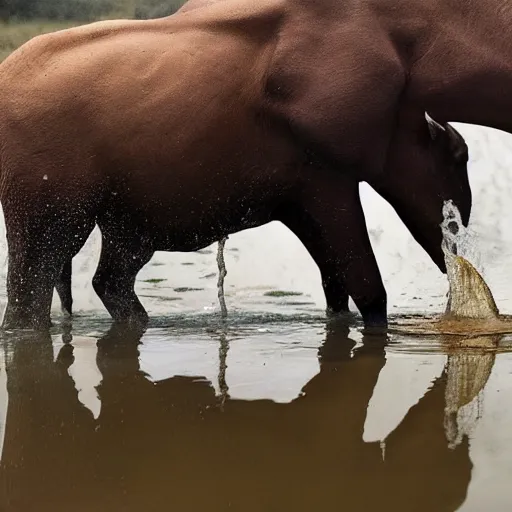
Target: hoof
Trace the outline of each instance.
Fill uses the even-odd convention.
[[[148,315],[138,315],[126,318],[118,319],[114,319],[113,324],[113,328],[123,330],[132,330],[136,331],[140,330],[144,330],[149,322],[149,318]]]
[[[356,313],[347,308],[344,307],[340,309],[336,308],[336,309],[328,306],[326,309],[326,316],[329,318],[335,318],[348,319],[352,320],[356,317]]]
[[[330,307],[326,307],[326,312],[327,316],[334,317],[352,317],[356,314],[348,309],[336,310]]]
[[[363,329],[362,332],[363,336],[368,335],[382,335],[387,333],[388,326],[387,322],[384,324],[365,324]]]
[[[340,311],[336,312],[331,309],[327,309],[326,312],[327,321],[342,325],[351,326],[355,324],[357,319],[356,313],[349,311]]]
[[[72,312],[72,308],[68,308],[63,306],[61,308],[61,312],[63,316],[67,318],[71,318],[73,316]]]

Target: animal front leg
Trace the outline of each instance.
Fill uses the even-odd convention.
[[[310,230],[310,237],[320,249],[324,259],[323,264],[325,268],[332,272],[331,282],[343,283],[347,294],[353,299],[363,318],[365,326],[387,327],[387,296],[369,238],[359,195],[358,183],[340,173],[317,170],[316,176],[307,187],[303,204],[303,213]]]

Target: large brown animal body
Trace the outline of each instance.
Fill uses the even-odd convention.
[[[0,65],[0,198],[4,211],[9,252],[5,327],[46,327],[49,323],[52,291],[62,268],[81,247],[97,222],[102,234],[102,251],[93,286],[115,321],[148,319],[133,289],[136,275],[156,250],[196,251],[227,234],[280,219],[297,234],[319,266],[327,293],[330,287],[351,295],[367,323],[385,323],[386,295],[366,231],[356,183],[365,179],[390,201],[408,227],[442,270],[444,266],[439,225],[443,200],[453,199],[468,222],[471,200],[466,172],[467,148],[453,128],[436,130],[442,135],[433,142],[422,110],[398,107],[406,82],[405,64],[392,36],[376,15],[343,4],[325,11],[322,3],[227,0],[159,20],[102,22],[35,38]]]

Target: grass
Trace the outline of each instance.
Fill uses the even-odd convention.
[[[273,297],[282,297],[295,296],[299,296],[304,295],[300,292],[287,291],[277,290],[271,290],[273,291],[268,291],[264,293],[264,296]]]
[[[44,20],[18,21],[14,16],[7,24],[0,19],[0,62],[4,60],[10,53],[32,38],[38,35],[89,23],[96,20],[84,21],[74,20],[70,21]],[[106,9],[107,13],[98,16],[97,20],[110,19],[125,19],[137,17],[137,13],[147,15],[151,17],[159,17],[172,13],[184,4],[184,0],[112,0],[106,4],[111,7]],[[18,13],[9,9],[5,10],[5,1],[0,0],[0,15],[6,12],[13,16]],[[89,16],[96,12],[86,10]],[[79,12],[71,13],[79,18]],[[102,9],[97,14],[106,11]]]
[[[38,35],[77,26],[84,23],[76,21],[50,21],[44,20],[42,21],[18,22],[4,23],[0,22],[0,62],[4,60],[10,53],[29,40]]]
[[[97,20],[84,21],[74,20],[35,20],[25,21],[12,19],[7,23],[0,21],[0,62],[4,60],[7,56],[20,46],[34,37],[42,34],[56,31],[90,23]],[[113,5],[112,11],[108,15],[100,17],[97,21],[105,19],[133,18],[136,5],[136,0],[117,0]]]
[[[160,278],[151,278],[153,279],[149,279],[142,281],[148,283],[155,284],[162,283],[160,282],[166,281],[166,279]]]

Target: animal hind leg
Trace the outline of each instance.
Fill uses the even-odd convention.
[[[93,288],[116,323],[125,323],[139,325],[147,323],[148,316],[143,306],[136,295],[134,288],[137,274],[151,258],[154,252],[152,247],[145,246],[141,239],[132,234],[127,236],[114,235],[107,230],[102,233],[102,246],[99,264],[93,279]]]
[[[70,258],[64,264],[57,277],[55,287],[60,299],[62,312],[72,317],[73,296],[72,298],[72,263],[73,259],[83,247],[85,245],[85,241],[81,245],[76,247],[76,250]]]
[[[13,213],[7,200],[4,209],[8,245],[7,306],[4,314],[3,327],[8,329],[17,328],[46,328],[50,326],[50,312],[54,286],[56,285],[58,275],[65,261],[69,259],[85,241],[95,225],[82,219],[78,222],[70,215],[58,215],[50,208],[43,214],[33,218],[27,214],[23,215],[18,212]],[[62,219],[67,219],[64,227]]]
[[[55,287],[60,299],[61,303],[61,310],[70,316],[72,315],[72,307],[73,303],[72,292],[72,258],[65,262],[60,272],[57,277]]]
[[[29,244],[22,248],[15,251],[9,248],[7,282],[7,293],[8,299],[3,321],[3,329],[9,329],[28,328],[37,329],[50,327],[50,311],[54,284],[58,269],[58,263],[48,249]]]
[[[349,295],[346,289],[344,277],[340,273],[339,265],[336,264],[337,256],[326,242],[317,231],[313,222],[299,207],[288,207],[283,209],[278,219],[293,232],[297,236],[309,253],[317,265],[320,271],[327,308],[327,313],[349,313]]]

